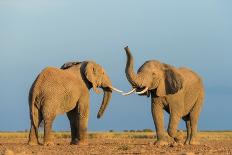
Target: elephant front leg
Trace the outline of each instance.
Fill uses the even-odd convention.
[[[77,117],[78,113],[78,110],[77,112],[78,107],[77,105],[74,109],[68,112],[67,113],[68,118],[70,123],[71,133],[71,140],[70,144],[73,145],[77,144],[78,143],[77,132],[77,128],[78,124],[77,126],[78,120],[78,115]]]
[[[169,120],[168,133],[170,137],[171,137],[178,143],[180,142],[182,138],[182,134],[181,133],[177,131],[178,125],[181,118],[178,114],[179,113],[172,112],[171,111]]]
[[[157,140],[154,144],[157,145],[167,145],[168,143],[165,139],[164,121],[163,110],[163,106],[161,102],[157,101],[156,102],[152,102],[151,105],[152,114],[154,122],[156,128]]]
[[[79,119],[79,121],[78,126],[79,126],[77,131],[77,135],[78,139],[79,140],[77,144],[80,145],[86,145],[88,144],[87,140],[88,136],[87,132],[88,124],[88,118],[83,118],[86,116],[81,116],[80,114]]]
[[[85,145],[89,144],[87,142],[88,135],[87,134],[88,125],[89,109],[89,98],[85,98],[81,100],[80,101],[78,110],[78,114],[77,129],[77,137],[79,141],[78,140],[78,145]]]

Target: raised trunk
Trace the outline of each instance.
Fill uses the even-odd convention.
[[[101,118],[106,108],[110,101],[112,94],[112,90],[111,89],[107,87],[108,88],[103,88],[104,94],[102,103],[97,115],[97,118]]]
[[[134,71],[134,61],[133,56],[132,56],[129,48],[128,47],[128,46],[124,48],[126,52],[127,56],[127,61],[125,70],[126,76],[128,80],[131,84],[133,87],[138,85],[138,77],[136,73]]]

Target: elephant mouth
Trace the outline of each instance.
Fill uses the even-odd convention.
[[[96,86],[95,91],[97,94],[101,94],[101,93],[105,90],[109,90],[114,91],[119,93],[123,93],[123,91],[116,88],[111,85],[107,85],[109,86]],[[97,88],[102,88],[100,89],[99,89]],[[103,89],[103,91],[101,90],[101,89]]]

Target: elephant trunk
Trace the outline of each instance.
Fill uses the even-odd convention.
[[[134,60],[132,55],[128,46],[124,48],[125,51],[127,55],[127,61],[125,70],[126,76],[128,80],[132,86],[133,87],[135,87],[141,84],[139,84],[138,76],[134,71]]]
[[[110,101],[112,94],[112,90],[108,87],[103,87],[104,94],[101,106],[98,112],[97,117],[97,118],[101,118],[104,112]]]

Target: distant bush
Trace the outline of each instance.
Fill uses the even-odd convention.
[[[123,132],[153,132],[153,130],[151,129],[145,129],[141,130],[123,130]]]
[[[141,131],[146,132],[153,132],[153,130],[151,129],[144,129]]]
[[[109,132],[114,132],[114,130],[109,130]]]

